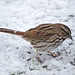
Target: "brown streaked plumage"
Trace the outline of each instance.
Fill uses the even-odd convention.
[[[54,24],[42,24],[34,28],[27,30],[29,31],[24,32],[13,30],[4,28],[0,28],[0,32],[3,32],[17,35],[21,35],[22,37],[23,38],[30,42],[37,51],[37,56],[39,61],[41,62],[40,57],[39,59],[38,51],[50,51],[54,49],[63,43],[63,41],[67,38],[68,38],[72,39],[71,35],[71,31],[70,30],[66,25],[58,23]]]

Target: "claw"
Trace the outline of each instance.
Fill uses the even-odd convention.
[[[54,55],[53,53],[52,57],[55,57],[53,58],[60,56],[58,55]]]
[[[38,50],[37,51],[37,58],[40,63],[43,63],[43,59],[42,61],[39,57]]]
[[[52,53],[48,51],[51,55],[53,58],[54,56],[54,58],[59,56],[60,55],[55,55]]]
[[[38,56],[37,58],[40,63],[43,63],[43,59],[42,61]]]

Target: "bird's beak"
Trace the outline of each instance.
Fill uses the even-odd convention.
[[[72,40],[73,40],[72,36],[70,34],[69,38]]]

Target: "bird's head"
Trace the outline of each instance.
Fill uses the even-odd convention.
[[[62,32],[62,33],[65,38],[69,38],[69,39],[73,40],[72,35],[71,37],[71,32],[70,28],[65,25],[60,25]]]

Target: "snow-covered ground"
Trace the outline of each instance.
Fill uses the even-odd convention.
[[[23,31],[25,31],[29,29],[37,26],[42,23],[61,23],[65,24],[71,29],[72,33],[73,41],[72,41],[69,39],[65,40],[63,44],[55,50],[54,51],[56,54],[58,50],[60,52],[60,56],[54,58],[47,54],[49,53],[41,52],[39,52],[40,56],[41,59],[45,61],[43,63],[39,63],[36,58],[36,52],[35,50],[30,43],[26,41],[19,36],[9,34],[1,33],[0,34],[0,75],[75,75],[75,0],[0,0],[0,29],[1,27],[8,28]]]

